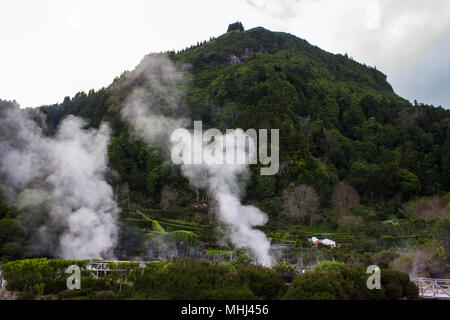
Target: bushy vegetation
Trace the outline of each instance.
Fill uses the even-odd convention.
[[[284,297],[287,300],[333,300],[341,298],[339,282],[333,278],[330,274],[317,272],[309,273],[298,277],[293,281]]]
[[[66,281],[68,276],[64,273],[65,269],[71,265],[77,265],[81,267],[85,267],[87,261],[65,260],[30,259],[29,259],[24,260],[19,260],[6,263],[2,265],[3,276],[7,281],[7,288],[10,290],[15,290],[20,291],[26,295],[41,295],[60,292],[67,288]],[[88,273],[84,273],[85,277]]]
[[[227,30],[227,32],[234,31],[244,31],[244,28],[241,22],[237,21],[239,22],[237,22],[230,24]]]
[[[295,278],[284,297],[286,299],[306,299],[319,300],[326,299],[330,300],[339,299],[365,300],[370,299],[394,300],[403,299],[414,299],[418,297],[418,289],[414,283],[410,282],[408,275],[397,271],[387,270],[381,272],[381,290],[368,290],[366,282],[368,276],[364,267],[360,265],[343,265],[333,264],[327,262],[318,265],[317,271],[314,271]],[[321,271],[327,268],[330,272]]]
[[[325,261],[321,261],[315,266],[314,271],[323,272],[330,274],[334,276],[338,275],[342,273],[343,266],[342,262],[333,261],[329,261],[323,260]]]
[[[212,264],[206,261],[198,261],[187,259],[177,259],[170,261],[148,263],[143,267],[136,263],[110,263],[109,268],[113,271],[96,279],[86,268],[86,261],[30,259],[10,262],[4,265],[4,276],[9,290],[21,291],[23,299],[48,296],[59,299],[172,299],[177,300],[190,299],[223,299],[250,300],[261,299],[267,300],[280,299],[307,300],[354,299],[413,299],[417,297],[417,289],[405,273],[388,270],[382,272],[382,290],[368,290],[366,286],[365,266],[335,264],[324,262],[318,265],[318,270],[297,275],[291,283],[285,281],[277,269],[271,269],[246,263],[228,263]],[[66,280],[68,275],[63,272],[71,264],[77,264],[82,270],[80,290],[66,290]]]

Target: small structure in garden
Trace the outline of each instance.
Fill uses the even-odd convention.
[[[332,240],[328,239],[318,239],[318,238],[313,236],[312,238],[308,239],[310,241],[317,245],[320,244],[321,244],[332,247],[336,247],[336,242]]]

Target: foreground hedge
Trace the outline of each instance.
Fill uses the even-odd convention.
[[[293,270],[274,270],[246,263],[228,263],[212,264],[206,261],[178,260],[149,263],[142,269],[138,263],[109,264],[111,269],[121,268],[122,272],[111,272],[105,277],[94,279],[85,267],[88,261],[32,259],[9,262],[3,265],[3,274],[9,290],[22,291],[27,299],[37,295],[54,294],[60,299],[204,299],[230,299],[235,300],[258,299],[320,300],[347,299],[415,299],[418,294],[418,289],[409,279],[408,274],[382,269],[381,278],[382,290],[368,290],[366,284],[367,277],[365,265],[343,265],[342,263],[327,261],[319,263],[314,271],[296,276],[290,285],[286,281],[285,273]],[[65,269],[74,263],[82,268],[81,290],[67,290]]]
[[[5,263],[2,267],[4,279],[7,281],[7,289],[12,290],[16,290],[26,292],[32,295],[35,294],[43,295],[44,294],[54,293],[67,289],[66,282],[68,276],[65,272],[66,268],[71,265],[79,265],[81,268],[86,266],[87,260],[63,260],[31,259],[26,259],[24,260],[18,260]]]
[[[137,272],[133,280],[133,290],[139,293],[142,298],[161,299],[233,299],[237,300],[258,299],[278,299],[285,293],[286,286],[273,270],[253,265],[244,265],[236,266],[225,263],[215,265],[208,262],[202,262],[191,260],[184,260],[169,263],[151,264],[141,273]]]
[[[368,290],[366,282],[369,275],[367,275],[365,266],[359,265],[345,265],[335,262],[328,262],[318,264],[315,271],[296,277],[290,286],[284,298],[290,300],[321,300],[325,299],[329,300],[340,299],[363,300],[375,299],[380,300],[414,299],[418,297],[418,289],[414,283],[409,280],[408,274],[390,270],[381,270],[381,289]]]

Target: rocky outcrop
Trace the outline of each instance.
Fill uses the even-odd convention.
[[[254,52],[252,48],[245,48],[244,52],[240,55],[239,56],[232,53],[230,56],[230,63],[231,65],[240,63],[246,59],[254,54]]]

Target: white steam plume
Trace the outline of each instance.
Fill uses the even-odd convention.
[[[270,243],[265,234],[254,227],[266,224],[268,220],[267,215],[255,206],[241,204],[242,184],[248,177],[248,160],[255,156],[256,148],[252,136],[245,135],[248,139],[249,144],[246,149],[245,141],[234,141],[235,133],[244,134],[241,128],[233,131],[228,131],[226,135],[216,138],[215,142],[201,141],[203,145],[203,159],[209,159],[201,165],[182,164],[182,172],[189,180],[192,186],[196,188],[206,188],[216,202],[216,212],[220,221],[229,227],[231,239],[235,245],[248,249],[255,258],[257,263],[268,266],[272,265],[274,261],[271,251]],[[218,165],[213,163],[221,163],[225,151],[233,148],[236,159],[246,159],[245,164],[231,164],[227,163]],[[215,152],[217,144],[221,146],[221,152]],[[195,139],[192,133],[191,138],[183,141],[188,141]]]
[[[1,180],[18,192],[30,187],[45,190],[41,194],[49,204],[48,221],[39,227],[39,235],[40,245],[57,257],[68,259],[109,258],[113,257],[113,251],[116,246],[118,234],[116,222],[119,210],[114,200],[112,188],[105,180],[107,144],[109,140],[109,127],[103,124],[99,129],[83,130],[84,123],[81,119],[70,116],[62,122],[55,136],[45,136],[40,126],[30,117],[30,113],[42,116],[36,111],[21,110],[17,106],[0,108],[0,170]],[[44,199],[34,199],[36,206]]]
[[[158,138],[165,137],[160,141],[170,148],[169,137],[173,130],[184,127],[189,123],[184,113],[183,90],[187,82],[185,70],[185,65],[180,68],[163,55],[152,55],[146,57],[134,72],[130,74],[128,80],[132,81],[138,78],[144,78],[145,84],[131,94],[126,101],[121,114],[148,143],[156,143]],[[247,165],[182,165],[182,174],[188,178],[192,186],[196,188],[205,188],[218,204],[216,212],[221,222],[227,225],[230,229],[232,241],[237,245],[249,249],[256,259],[256,262],[265,265],[270,265],[274,262],[270,252],[270,243],[263,232],[252,227],[264,225],[268,220],[266,215],[256,207],[242,205],[240,198],[242,192],[239,187],[239,177],[248,175]],[[246,152],[244,148],[238,148],[238,152]]]
[[[121,111],[122,116],[132,127],[137,132],[145,139],[147,143],[164,142],[169,134],[175,129],[184,126],[187,122],[180,113],[182,111],[183,99],[182,88],[186,83],[186,77],[183,71],[186,66],[176,66],[164,55],[156,54],[146,56],[135,70],[126,75],[125,82],[141,79],[144,82],[128,96]]]

